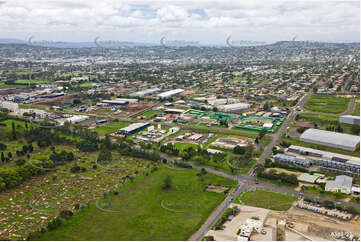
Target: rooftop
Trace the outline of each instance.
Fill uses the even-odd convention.
[[[356,146],[360,141],[360,137],[358,136],[347,134],[316,129],[310,128],[312,129],[308,129],[299,137],[303,141],[317,143],[319,144],[326,145],[349,150],[354,150]]]

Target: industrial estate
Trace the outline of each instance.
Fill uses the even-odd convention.
[[[130,240],[257,241],[360,240],[360,44],[300,41],[278,41],[268,44],[236,47],[192,46],[137,45],[121,44],[107,48],[87,43],[68,43],[63,46],[52,43],[46,45],[0,39],[0,240]]]

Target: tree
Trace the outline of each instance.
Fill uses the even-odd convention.
[[[73,99],[73,105],[76,105],[81,103],[81,100],[77,99]]]
[[[242,147],[238,145],[234,147],[233,151],[236,155],[237,154],[243,155],[245,152],[245,147]]]
[[[16,130],[14,120],[12,123],[12,136],[13,140],[16,140]]]
[[[259,131],[259,138],[262,139],[263,139],[263,138],[266,134],[266,130],[263,129]]]
[[[164,180],[163,185],[163,189],[170,189],[172,185],[172,179],[168,174]]]
[[[108,149],[107,150],[103,144],[100,149],[100,152],[99,152],[97,161],[100,163],[110,163],[108,162],[112,161],[112,156],[111,152]]]
[[[5,144],[1,143],[0,144],[0,150],[6,150],[7,146]]]
[[[351,130],[353,134],[358,135],[359,135],[360,131],[360,126],[358,125],[354,125],[356,124],[352,125]]]
[[[263,104],[263,108],[266,112],[267,111],[269,110],[269,106],[268,102],[265,102],[264,106]]]
[[[106,148],[106,149],[111,150],[112,149],[112,145],[111,140],[109,135],[106,135],[104,140],[104,144]]]

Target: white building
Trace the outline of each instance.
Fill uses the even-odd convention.
[[[344,116],[340,116],[339,119],[340,122],[343,123],[360,125],[360,117],[358,116],[346,115],[342,115]]]
[[[84,121],[90,118],[88,117],[90,116],[82,115],[74,115],[70,117],[65,119],[66,120],[62,121],[62,123],[63,125],[65,121],[66,123],[66,121],[71,123],[72,124]]]
[[[326,131],[317,129],[309,128],[311,129],[307,129],[300,137],[300,140],[306,142],[323,145],[352,151],[355,150],[355,149],[357,145],[360,141],[360,137],[358,136],[347,134],[340,133],[336,132]]]
[[[19,108],[17,103],[5,101],[0,101],[0,108],[5,108],[12,112],[17,112]]]
[[[352,177],[347,176],[343,175],[339,175],[341,176],[336,176],[336,179],[333,181],[327,181],[325,187],[325,191],[335,192],[339,192],[347,194],[350,194],[352,189]]]
[[[162,89],[156,88],[150,88],[152,89],[148,89],[140,91],[130,94],[130,96],[135,97],[144,97],[144,96],[152,94],[161,90]]]
[[[217,107],[222,111],[227,112],[234,112],[246,110],[250,108],[251,106],[251,104],[245,103],[235,103],[233,104],[221,105]]]
[[[167,91],[159,94],[157,95],[159,99],[160,98],[166,98],[170,97],[174,95],[180,94],[181,93],[185,91],[182,89],[175,89],[173,90]]]

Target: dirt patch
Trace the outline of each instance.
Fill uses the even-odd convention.
[[[50,98],[42,99],[36,104],[47,106],[65,106],[70,105],[72,104],[73,96],[60,96],[62,97]]]
[[[298,172],[290,171],[285,169],[279,168],[267,168],[265,171],[267,172],[271,170],[273,170],[277,172],[277,174],[283,173],[290,174],[290,175],[293,174],[297,176],[301,175],[302,173],[303,172]]]
[[[223,193],[227,193],[230,189],[229,187],[220,186],[214,185],[209,185],[204,189],[209,192]]]
[[[270,211],[269,217],[286,219],[289,223],[290,222],[294,223],[296,230],[300,232],[314,237],[318,240],[320,240],[316,238],[320,238],[328,240],[332,240],[331,236],[331,232],[338,232],[340,231],[351,232],[355,235],[360,236],[360,228],[359,217],[355,218],[350,221],[342,221],[338,219],[329,217],[308,211],[299,209],[292,207],[286,213],[282,213],[274,211]]]

